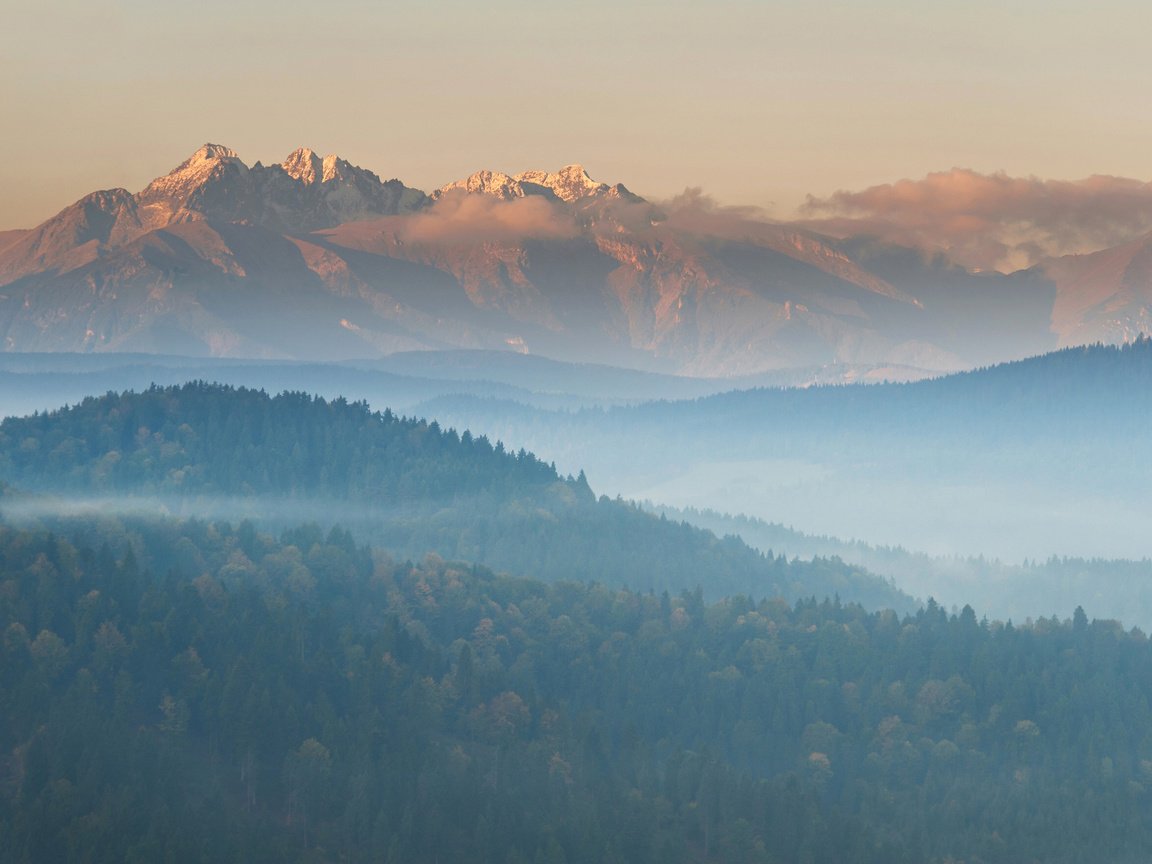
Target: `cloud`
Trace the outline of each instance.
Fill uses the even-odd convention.
[[[505,201],[488,195],[469,194],[461,190],[454,190],[447,193],[428,208],[404,220],[403,233],[406,243],[471,243],[494,242],[527,238],[562,238],[575,236],[579,230],[573,218],[559,207],[541,196],[529,196]]]
[[[468,193],[459,189],[447,191],[428,208],[400,220],[400,235],[405,242],[416,244],[456,243],[467,244],[521,240],[527,238],[572,238],[589,228],[597,232],[612,233],[620,227],[642,236],[651,230],[670,229],[684,235],[755,239],[776,227],[763,210],[754,207],[721,205],[699,188],[687,188],[682,194],[660,202],[603,199],[586,208],[576,208],[535,195],[505,200],[489,195]]]
[[[598,231],[609,234],[621,228],[643,237],[670,231],[681,236],[692,236],[761,242],[766,238],[776,236],[780,229],[779,223],[772,221],[765,210],[756,207],[723,205],[697,187],[692,187],[669,199],[656,201],[613,201],[604,203],[599,215],[609,217],[602,218],[595,227]]]
[[[699,188],[689,188],[664,204],[670,226],[690,232],[727,237],[746,235],[757,231],[769,223],[766,211],[756,207],[721,205]]]
[[[809,197],[802,209],[807,227],[836,236],[869,235],[891,242],[944,253],[964,266],[1008,271],[1028,266],[1047,256],[1088,252],[1118,245],[1152,230],[1152,183],[1127,178],[1099,175],[1075,181],[1012,177],[1004,173],[984,174],[967,169],[955,168],[916,180],[907,179],[854,192],[841,190],[826,198]]]

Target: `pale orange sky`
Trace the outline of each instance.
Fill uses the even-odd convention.
[[[119,185],[136,192],[208,140],[232,146],[248,163],[278,161],[298,145],[340,154],[355,163],[427,190],[485,167],[512,172],[582,161],[594,177],[660,198],[697,185],[724,203],[757,205],[786,218],[809,192],[819,196],[960,166],[980,171],[1072,179],[1100,173],[1152,179],[1152,114],[1146,110],[1152,77],[1152,3],[1113,0],[1088,4],[1060,2],[777,2],[544,4],[523,2],[334,2],[296,6],[255,0],[156,4],[133,0],[5,0],[0,46],[0,103],[5,131],[0,170],[0,229],[32,226],[90,191]]]

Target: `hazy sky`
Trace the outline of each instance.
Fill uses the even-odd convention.
[[[657,198],[697,185],[724,203],[758,205],[788,217],[808,192],[820,196],[956,167],[1070,179],[1101,173],[1152,180],[1151,50],[1152,3],[1123,0],[1083,3],[1024,0],[820,2],[582,2],[364,2],[337,0],[309,5],[247,0],[158,3],[139,0],[0,0],[0,103],[5,131],[0,166],[0,228],[30,227],[93,189],[120,186],[136,191],[208,141],[230,145],[247,161],[276,161],[303,144],[427,190],[485,167],[512,172],[582,161],[593,176]]]

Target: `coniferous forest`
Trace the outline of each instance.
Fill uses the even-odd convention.
[[[736,596],[708,605],[698,592],[640,593],[598,585],[520,579],[431,556],[416,564],[369,552],[344,531],[303,526],[274,540],[245,523],[81,521],[34,529],[0,528],[3,747],[0,843],[10,861],[813,861],[1139,861],[1152,844],[1146,817],[1152,777],[1152,655],[1145,635],[1076,615],[1018,628],[979,620],[969,607],[950,615],[933,603],[907,616],[824,600],[789,603]]]
[[[596,862],[1137,862],[1152,853],[1152,649],[1141,630],[1073,611],[1020,624],[913,599],[888,582],[834,558],[793,561],[593,493],[585,476],[566,477],[530,454],[356,403],[199,384],[86,399],[75,407],[0,423],[0,844],[5,861]]]
[[[311,518],[338,522],[401,556],[421,558],[427,551],[538,578],[600,581],[640,589],[703,589],[711,598],[740,592],[753,596],[834,596],[907,610],[913,602],[887,582],[860,569],[830,560],[791,564],[689,525],[652,517],[631,504],[595,496],[583,475],[567,479],[529,453],[506,453],[501,444],[426,422],[371,411],[366,405],[290,392],[271,397],[261,391],[197,383],[87,399],[70,409],[0,423],[0,477],[19,490],[55,494],[58,501],[98,499],[100,509],[132,505],[207,513],[220,510],[289,525]]]

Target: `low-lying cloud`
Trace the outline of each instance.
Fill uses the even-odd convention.
[[[756,207],[722,205],[698,188],[687,188],[681,194],[662,201],[602,200],[585,211],[535,195],[507,200],[488,195],[449,190],[430,207],[405,217],[401,223],[400,234],[406,243],[421,244],[451,243],[468,244],[535,239],[564,239],[579,236],[589,228],[595,232],[612,234],[621,227],[640,236],[662,227],[682,234],[733,239],[755,239],[776,226],[764,211]]]
[[[946,172],[936,172],[918,180],[906,179],[857,191],[841,190],[825,198],[810,196],[802,209],[807,227],[835,236],[870,235],[885,241],[948,254],[951,259],[967,267],[1010,271],[1029,266],[1048,256],[1090,252],[1120,244],[1152,230],[1152,183],[1101,174],[1075,181],[1013,177],[1004,173],[984,174],[969,169],[955,168]]]
[[[722,205],[698,188],[689,188],[664,204],[670,226],[689,232],[727,237],[754,234],[770,222],[767,212],[757,207]]]
[[[575,236],[579,229],[572,216],[542,196],[533,196],[504,200],[489,195],[469,194],[461,190],[446,193],[430,207],[406,219],[403,224],[405,241],[416,243],[469,243],[506,241],[526,238],[562,238]]]
[[[602,214],[608,216],[596,226],[601,233],[611,234],[621,227],[641,237],[648,235],[652,231],[670,231],[683,236],[694,236],[732,240],[750,240],[754,242],[777,236],[781,228],[780,224],[771,219],[767,211],[758,207],[739,205],[724,205],[698,187],[690,187],[672,198],[653,201],[614,201],[604,203]]]

